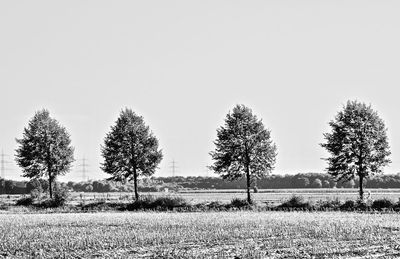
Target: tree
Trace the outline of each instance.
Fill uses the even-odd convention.
[[[330,188],[331,186],[330,187],[330,182],[327,180],[325,180],[322,182],[323,188]]]
[[[115,124],[105,138],[105,143],[102,147],[102,153],[104,160],[101,168],[105,172],[112,175],[109,180],[124,182],[134,180],[135,198],[139,199],[137,184],[139,176],[149,176],[153,175],[162,159],[162,151],[158,149],[158,141],[151,131],[148,126],[146,126],[142,117],[137,115],[130,109],[126,109],[121,112]]]
[[[355,183],[354,179],[344,182],[343,187],[346,188],[354,188],[356,184]]]
[[[322,181],[318,178],[317,178],[313,180],[312,185],[311,183],[312,188],[322,188]]]
[[[310,180],[306,177],[301,177],[300,178],[296,178],[294,179],[295,181],[295,185],[293,185],[297,188],[308,188],[310,184]]]
[[[5,183],[6,180],[2,178],[0,178],[0,194],[6,194]]]
[[[50,198],[53,198],[53,184],[55,181],[57,176],[66,174],[70,170],[74,160],[73,155],[74,150],[71,144],[70,136],[67,132],[65,128],[60,125],[56,120],[50,117],[50,113],[44,109],[43,110],[36,112],[34,116],[29,122],[28,127],[24,128],[23,138],[16,140],[19,145],[16,151],[16,162],[23,170],[23,176],[33,179],[41,178],[46,176],[49,183],[49,190]]]
[[[348,101],[344,107],[329,124],[332,129],[332,133],[324,133],[325,143],[320,144],[332,155],[326,159],[328,162],[327,172],[331,175],[338,181],[352,181],[357,175],[359,179],[359,190],[360,200],[364,199],[363,180],[373,175],[382,173],[383,167],[387,165],[391,162],[388,158],[390,153],[384,122],[371,107],[357,101]]]
[[[252,204],[250,193],[250,188],[251,182],[255,179],[263,177],[270,173],[273,170],[277,153],[275,144],[272,142],[269,130],[264,128],[263,122],[253,114],[251,109],[243,105],[236,105],[231,113],[228,113],[225,120],[225,125],[217,129],[217,138],[214,142],[216,148],[210,154],[214,162],[209,168],[219,175],[224,179],[233,181],[241,178],[245,176],[247,185],[247,201]]]
[[[93,190],[93,186],[90,184],[89,184],[85,186],[85,191],[88,192],[92,192]]]
[[[14,181],[10,180],[5,180],[5,193],[8,194],[13,194],[14,192],[14,190],[16,186]]]

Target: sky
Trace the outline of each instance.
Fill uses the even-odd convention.
[[[327,165],[321,158],[329,156],[318,143],[324,142],[323,133],[331,131],[328,124],[348,100],[357,100],[370,104],[386,123],[393,162],[384,173],[400,173],[400,123],[399,119],[400,51],[400,1],[299,1],[295,0],[197,1],[104,1],[100,0],[86,1],[40,1],[0,1],[0,149],[4,149],[7,170],[6,178],[21,179],[21,171],[14,161],[16,138],[21,138],[23,130],[36,111],[45,108],[70,132],[76,161],[70,173],[59,179],[78,181],[82,180],[80,161],[85,156],[89,165],[87,175],[90,179],[102,179],[108,176],[100,171],[101,155],[100,148],[121,110],[127,107],[143,117],[159,141],[164,157],[155,176],[172,176],[171,163],[176,160],[176,175],[213,176],[206,168],[212,163],[209,154],[214,148],[217,128],[223,125],[226,114],[237,104],[246,104],[264,122],[278,148],[278,155],[274,174],[288,174],[314,172],[324,172]]]

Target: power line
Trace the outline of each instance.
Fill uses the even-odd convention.
[[[84,156],[81,160],[80,158],[79,161],[83,161],[79,164],[77,165],[82,169],[77,171],[81,173],[82,173],[82,179],[83,181],[87,181],[88,179],[87,174],[88,172],[87,167],[89,167],[89,164],[86,163],[87,160]]]

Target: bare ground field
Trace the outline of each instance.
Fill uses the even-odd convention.
[[[0,214],[0,258],[25,258],[29,257],[54,258],[203,258],[394,258],[400,257],[400,214],[324,212],[263,212],[242,211],[236,212],[171,213],[141,212],[132,213],[52,214]]]

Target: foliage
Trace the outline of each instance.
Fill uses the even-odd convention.
[[[353,179],[358,175],[359,181],[360,195],[360,199],[363,200],[363,179],[367,178],[375,174],[382,173],[383,167],[390,163],[388,157],[390,154],[385,125],[383,121],[371,107],[357,101],[348,101],[344,109],[337,114],[334,120],[329,123],[332,129],[332,133],[324,133],[326,143],[320,144],[329,152],[331,156],[327,158],[328,164],[327,170],[335,179],[348,181]]]
[[[333,200],[319,201],[316,206],[318,210],[339,210],[342,204],[340,200],[336,198],[336,199]]]
[[[214,201],[207,203],[206,206],[208,210],[219,210],[224,209],[226,208],[226,204],[223,203],[219,201]],[[232,202],[231,203],[232,205]]]
[[[26,193],[32,193],[32,191],[34,191],[40,193],[40,194],[48,190],[49,186],[48,181],[44,179],[31,179],[30,181],[26,183]]]
[[[120,210],[124,210],[126,206],[122,205],[124,204],[114,203],[108,203],[104,201],[97,201],[99,202],[94,202],[86,204],[81,204],[81,210],[86,211],[105,211]]]
[[[300,209],[298,208],[305,209],[311,209],[312,207],[312,205],[308,202],[304,201],[304,197],[300,196],[293,195],[290,199],[278,206],[280,208],[293,208]]]
[[[17,181],[2,179],[0,179],[0,194],[26,194],[27,192],[25,191],[26,183],[26,182],[21,181]]]
[[[395,206],[395,204],[392,200],[385,198],[381,199],[378,199],[373,201],[371,208],[375,210],[389,209]]]
[[[249,200],[237,198],[233,198],[230,203],[229,206],[229,207],[242,208],[247,207],[251,204],[247,201]]]
[[[67,202],[69,197],[69,193],[67,189],[62,187],[58,185],[55,189],[53,198],[43,200],[37,204],[37,207],[42,208],[56,208],[65,206]]]
[[[53,200],[54,204],[54,207],[58,207],[63,206],[65,205],[70,195],[68,189],[64,188],[58,185],[55,191]]]
[[[74,160],[73,155],[74,150],[71,146],[71,142],[70,137],[65,128],[60,125],[55,119],[51,118],[49,112],[46,110],[42,110],[37,112],[29,122],[28,127],[24,128],[23,138],[16,140],[19,145],[16,151],[16,163],[22,168],[24,177],[35,179],[43,177],[47,177],[49,181],[49,189],[50,197],[52,197],[52,185],[58,175],[64,175],[69,171]]]
[[[111,174],[110,180],[124,182],[134,180],[135,189],[135,198],[139,198],[137,187],[137,180],[139,176],[150,176],[154,174],[156,169],[162,158],[162,152],[158,148],[158,141],[151,131],[148,126],[146,126],[142,117],[137,115],[131,109],[126,109],[121,112],[114,126],[111,127],[111,131],[106,135],[104,146],[102,146],[102,155],[105,159],[101,169],[106,173]]]
[[[355,210],[357,206],[356,207],[356,202],[352,200],[348,200],[344,202],[340,207],[341,210],[346,210],[348,211]]]
[[[141,196],[139,199],[128,205],[127,209],[130,210],[139,210],[148,209],[155,210],[153,209],[162,210],[172,210],[175,208],[180,208],[188,206],[186,200],[181,197],[177,196],[172,196],[156,197],[149,195],[144,195],[146,196]]]
[[[247,186],[248,202],[251,203],[250,188],[251,181],[257,178],[261,178],[265,176],[273,170],[277,153],[275,144],[271,141],[270,131],[265,128],[262,122],[253,114],[251,109],[243,105],[236,105],[231,113],[227,114],[225,121],[225,125],[221,127],[217,130],[217,138],[214,142],[215,146],[215,151],[209,152],[214,162],[210,168],[216,173],[222,176],[223,179],[236,180],[245,177],[247,182]]]
[[[23,197],[19,199],[18,199],[16,203],[17,206],[31,206],[33,204],[34,200],[32,197]]]
[[[31,190],[30,195],[31,198],[34,199],[40,199],[42,196],[43,190],[42,190],[38,188],[36,189]]]
[[[323,185],[321,180],[317,178],[312,182],[311,187],[314,188],[322,188]]]

